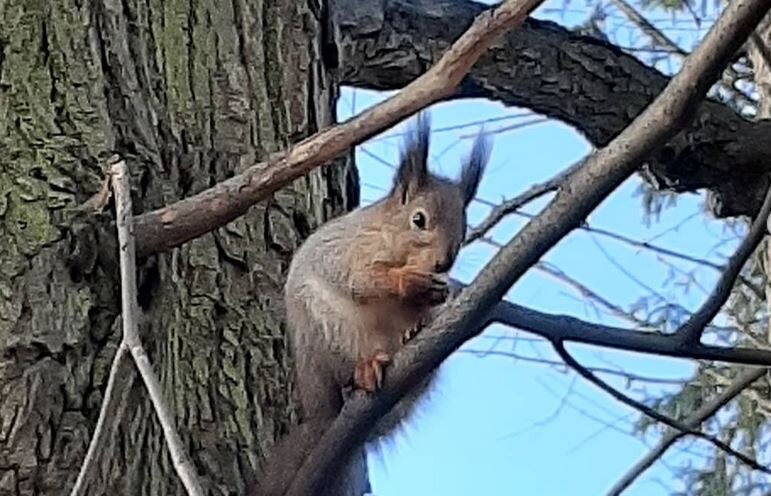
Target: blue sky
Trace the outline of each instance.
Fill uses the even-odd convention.
[[[376,496],[453,495],[602,495],[652,445],[656,438],[641,439],[629,433],[638,415],[561,367],[552,367],[505,355],[512,353],[527,357],[557,360],[547,344],[517,331],[494,325],[442,365],[439,388],[422,409],[419,417],[370,457],[372,487]],[[600,236],[577,231],[561,242],[543,259],[626,310],[647,297],[651,306],[660,298],[694,310],[705,297],[718,275],[711,269],[661,257]],[[658,219],[645,222],[637,178],[632,178],[605,201],[588,219],[590,225],[720,263],[724,261],[741,233],[702,214],[702,195],[679,195],[675,206],[664,210]],[[591,146],[580,134],[558,122],[547,121],[496,134],[493,154],[478,195],[482,200],[494,202],[514,196],[536,182],[545,180],[587,154]],[[479,100],[469,100],[432,106],[431,168],[453,177],[479,126],[443,131],[445,127],[522,114],[528,111]],[[587,320],[630,327],[629,323],[589,304],[568,286],[533,269],[507,294],[510,300],[544,311],[571,315]],[[363,204],[380,198],[390,184],[399,152],[401,125],[357,148]],[[694,368],[691,362],[574,345],[570,348],[583,363],[664,379],[686,379]],[[674,467],[700,462],[698,441],[678,444],[625,494],[640,496],[666,495],[680,488]],[[453,271],[454,276],[468,282],[494,253],[492,246],[479,243],[464,249]],[[584,4],[549,1],[535,15],[571,26],[583,21],[591,9]],[[384,99],[388,94],[345,88],[338,105],[338,119],[344,119]],[[658,11],[659,26],[689,50],[697,37],[665,14]],[[506,242],[527,220],[512,216],[492,231],[497,242]],[[613,39],[633,46],[638,41],[616,12],[607,22],[616,25]],[[659,394],[671,386],[634,382],[627,392],[637,397]],[[536,115],[524,115],[487,125],[489,130],[536,119]],[[473,225],[486,215],[490,208],[478,202],[470,207],[470,221]],[[698,282],[686,291],[681,283],[691,271]],[[525,212],[536,213],[546,199],[527,206]],[[621,389],[629,386],[624,381],[604,376]],[[677,68],[661,63],[659,69],[669,72]],[[708,26],[695,34],[702,36]]]

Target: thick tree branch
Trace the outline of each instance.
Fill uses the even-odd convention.
[[[771,0],[736,0],[728,4],[699,47],[686,60],[680,72],[653,103],[605,148],[591,155],[582,167],[574,172],[552,200],[536,218],[525,226],[482,270],[471,285],[450,302],[443,313],[411,343],[397,353],[381,390],[370,398],[360,391],[352,397],[301,467],[289,492],[291,496],[313,494],[313,488],[320,487],[334,474],[336,461],[365,440],[367,434],[377,421],[397,403],[399,399],[468,339],[479,333],[489,311],[518,279],[542,256],[580,223],[614,189],[634,172],[643,159],[674,136],[694,113],[695,108],[724,65],[747,38],[771,5]],[[529,57],[525,49],[521,57]]]
[[[663,424],[678,431],[683,435],[691,435],[705,440],[756,470],[771,474],[771,469],[762,465],[754,459],[735,450],[731,446],[714,436],[700,431],[696,427],[692,427],[684,422],[668,417],[617,390],[584,367],[568,353],[563,344],[558,341],[552,343],[555,350],[565,363],[585,379],[609,394],[615,399]]]
[[[684,425],[692,429],[697,429],[704,422],[710,418],[759,378],[766,374],[767,368],[757,368],[745,371],[728,387],[711,401],[706,403],[683,421]],[[626,472],[618,482],[608,491],[607,496],[619,496],[641,475],[673,445],[688,433],[673,428],[659,441],[655,447]]]
[[[771,350],[751,348],[730,348],[700,344],[684,348],[675,335],[633,330],[591,323],[569,316],[548,314],[505,301],[496,304],[487,315],[486,322],[498,322],[540,336],[549,341],[564,341],[577,342],[614,349],[681,358],[763,366],[771,366]]]
[[[474,67],[455,96],[488,98],[512,106],[527,108],[575,127],[597,147],[605,146],[628,125],[659,93],[667,83],[667,77],[617,48],[599,40],[578,35],[554,23],[529,19],[523,26],[492,47]],[[335,0],[334,9],[340,36],[341,56],[340,80],[345,84],[379,90],[393,90],[406,85],[425,70],[484,6],[469,0]],[[672,138],[654,155],[646,157],[649,165],[643,171],[655,185],[677,191],[692,191],[708,187],[713,192],[712,207],[718,216],[753,215],[760,206],[767,183],[767,173],[771,167],[771,121],[749,122],[724,105],[706,101],[699,107],[698,116],[685,131]]]
[[[445,99],[454,93],[457,87],[479,57],[496,39],[509,29],[522,23],[526,16],[543,0],[521,0],[515,4],[510,1],[497,8],[481,13],[471,26],[442,56],[433,67],[394,96],[343,123],[331,127],[296,144],[287,152],[250,167],[244,172],[194,196],[155,211],[138,216],[136,220],[137,250],[140,256],[172,248],[221,226],[243,214],[250,207],[285,185],[333,159],[353,146],[382,131],[430,104]]]

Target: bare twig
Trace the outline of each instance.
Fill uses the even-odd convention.
[[[754,382],[766,374],[767,368],[757,368],[745,371],[728,387],[719,395],[709,402],[703,405],[690,416],[684,420],[683,424],[692,429],[697,429],[704,422],[713,416],[722,408]],[[608,491],[608,496],[619,496],[646,470],[674,444],[687,434],[678,430],[671,430],[658,442],[655,447],[626,472],[618,482]]]
[[[81,467],[75,484],[71,491],[69,496],[82,496],[86,494],[86,487],[97,465],[96,457],[104,452],[106,440],[115,433],[118,421],[121,417],[126,397],[133,383],[134,374],[125,340],[122,340],[118,347],[112,363],[96,426],[89,445],[87,453]]]
[[[394,406],[405,393],[415,386],[463,343],[480,332],[490,310],[522,275],[562,238],[579,225],[594,208],[635,171],[642,161],[677,133],[692,115],[695,108],[719,73],[771,6],[771,0],[736,0],[728,4],[701,44],[686,60],[681,71],[671,81],[659,97],[605,148],[591,155],[583,166],[575,172],[540,214],[520,231],[482,270],[471,285],[460,293],[431,325],[397,353],[379,393],[370,397],[359,391],[347,401],[340,414],[302,465],[289,492],[291,496],[310,494],[335,474],[335,463],[366,439],[367,434],[380,418]]]
[[[536,125],[549,122],[549,119],[544,117],[539,117],[526,121],[508,125],[495,128],[485,132],[485,134],[492,135],[498,135]],[[473,139],[479,133],[469,133],[458,136],[459,140]],[[443,151],[440,155],[444,153]]]
[[[604,236],[614,240],[654,252],[666,256],[679,259],[711,268],[721,273],[726,270],[727,266],[715,263],[705,259],[678,252],[656,245],[649,241],[640,241],[606,230],[585,225],[581,228],[588,232]],[[760,298],[764,296],[761,288],[743,275],[739,274],[738,280]]]
[[[645,327],[649,329],[655,327],[648,321],[637,317],[632,313],[617,305],[603,297],[579,281],[571,277],[561,270],[551,264],[544,262],[539,262],[533,268],[556,279],[571,287],[583,297],[595,302],[604,307],[611,313],[616,316],[639,326]]]
[[[140,256],[166,250],[193,239],[233,220],[246,212],[248,208],[290,182],[327,163],[355,145],[375,135],[425,107],[450,96],[481,54],[505,32],[522,23],[529,13],[539,5],[542,0],[522,0],[515,2],[510,0],[500,6],[482,13],[465,33],[455,42],[432,68],[390,98],[345,122],[328,128],[294,145],[288,152],[276,155],[267,161],[251,166],[247,170],[196,195],[155,211],[140,215],[135,221],[138,252]]]
[[[630,4],[624,0],[611,0],[612,3],[650,39],[656,44],[664,48],[666,52],[677,56],[682,59],[689,54],[681,48],[641,14]],[[732,87],[730,83],[719,80],[717,84],[735,97],[739,103],[754,108],[756,104],[740,91]],[[732,79],[736,79],[737,73],[730,66],[725,69]]]
[[[675,54],[683,58],[688,55],[686,51],[682,49],[673,41],[651,23],[631,5],[624,0],[611,0],[612,3],[647,36],[658,45],[666,49],[670,53]]]
[[[112,167],[112,181],[116,204],[116,214],[119,244],[120,260],[123,336],[123,343],[120,348],[127,347],[133,358],[146,386],[163,431],[174,467],[189,495],[194,496],[203,496],[202,486],[198,480],[195,468],[185,450],[179,435],[174,426],[174,416],[164,400],[161,386],[153,370],[139,336],[137,321],[137,297],[135,255],[135,245],[133,233],[133,221],[129,179],[125,162],[119,159]]]
[[[101,213],[109,201],[110,195],[110,188],[111,180],[109,171],[107,171],[98,191],[91,197],[87,201],[83,203],[82,208],[90,210],[95,213]]]
[[[519,361],[532,363],[554,367],[559,367],[561,373],[568,370],[564,363],[560,361],[518,354],[512,351],[496,350],[484,350],[462,349],[458,352],[470,354],[475,357],[482,358],[491,356],[506,357],[510,358],[514,361]],[[618,377],[630,382],[638,382],[673,385],[682,385],[688,379],[672,379],[644,376],[606,367],[586,367],[594,373],[604,374]]]
[[[484,322],[504,324],[542,337],[550,341],[565,341],[576,342],[615,349],[664,356],[750,365],[771,366],[771,350],[753,348],[725,347],[699,344],[695,346],[683,347],[674,334],[633,330],[591,323],[570,316],[549,314],[531,309],[506,301],[500,301],[489,311]]]
[[[467,245],[484,236],[505,217],[523,206],[544,195],[557,190],[560,186],[570,175],[582,165],[583,161],[579,161],[560,173],[554,177],[542,183],[534,185],[519,195],[494,206],[490,214],[474,228],[469,231],[464,244]]]
[[[706,259],[701,258],[682,253],[654,244],[650,241],[640,241],[614,232],[606,229],[598,228],[585,222],[577,228],[588,233],[597,234],[620,242],[628,245],[647,250],[663,255],[708,267],[720,272],[724,271],[726,266],[712,262]],[[738,279],[744,284],[760,298],[763,298],[763,290],[751,281],[740,274]],[[530,219],[535,218],[534,214],[514,209],[508,212],[508,213]],[[499,208],[499,204],[482,198],[475,198],[476,201],[493,209]],[[373,185],[367,185],[371,187],[376,187]],[[475,229],[479,229],[478,225]]]
[[[460,130],[472,127],[476,128],[499,122],[506,121],[517,120],[534,116],[535,114],[528,111],[512,114],[467,122],[460,124],[434,128],[431,131],[432,134]],[[409,131],[390,133],[371,140],[368,143],[373,144],[379,142],[403,137],[409,135]]]
[[[563,342],[555,341],[552,346],[566,364],[587,380],[606,392],[615,399],[640,412],[678,431],[683,435],[690,435],[704,439],[725,452],[735,457],[753,469],[771,474],[771,468],[764,466],[754,459],[733,449],[732,447],[715,436],[700,431],[695,427],[678,420],[669,417],[619,391],[598,377],[574,359],[565,348]]]
[[[762,206],[751,226],[746,236],[734,254],[729,260],[714,289],[707,299],[697,312],[693,314],[677,332],[679,337],[685,345],[690,346],[699,342],[705,328],[719,312],[730,295],[736,280],[746,262],[761,242],[767,231],[767,224],[771,210],[771,188],[769,188]]]

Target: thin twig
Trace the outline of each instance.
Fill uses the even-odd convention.
[[[656,44],[664,48],[669,53],[675,55],[681,59],[687,57],[688,53],[681,48],[641,14],[630,4],[624,0],[611,0],[612,3],[650,39]],[[718,80],[718,85],[733,95],[741,104],[755,108],[755,103],[740,91],[734,88],[728,83]],[[738,74],[729,66],[725,70],[734,80]]]
[[[688,346],[697,344],[700,340],[705,328],[719,312],[731,293],[738,276],[749,258],[754,252],[767,232],[767,224],[771,210],[771,187],[767,192],[762,206],[743,241],[729,260],[724,271],[721,275],[712,292],[702,306],[678,330],[677,334],[684,344]]]
[[[606,308],[609,312],[617,317],[624,319],[632,323],[645,328],[652,329],[656,327],[650,322],[637,317],[632,313],[606,299],[579,281],[571,277],[558,268],[546,262],[539,262],[533,268],[556,279],[571,287],[581,295],[581,297],[594,301]]]
[[[127,395],[133,385],[134,371],[131,365],[125,339],[122,338],[114,355],[95,428],[75,483],[69,496],[79,496],[84,495],[87,486],[97,466],[96,457],[104,451],[107,439],[116,432],[118,421],[122,416]],[[109,200],[111,189],[111,163],[107,163],[104,179],[101,184],[98,192],[76,209],[89,214],[101,213]],[[115,329],[117,330],[122,319],[118,317],[115,321]]]
[[[484,358],[490,356],[494,356],[511,358],[514,361],[520,361],[561,368],[560,372],[567,370],[564,363],[560,361],[523,355],[511,351],[497,350],[487,350],[461,349],[458,353],[466,353],[478,358]],[[671,379],[645,376],[628,373],[624,371],[605,367],[586,367],[593,372],[614,376],[625,379],[630,382],[639,382],[674,385],[681,385],[689,380],[685,379]]]
[[[771,474],[771,468],[764,466],[754,459],[735,450],[729,445],[713,435],[702,432],[684,422],[669,417],[658,412],[654,409],[622,393],[598,377],[574,359],[566,349],[561,341],[556,341],[552,343],[555,350],[564,362],[584,378],[609,394],[615,399],[663,424],[667,425],[685,435],[690,435],[704,439],[725,452],[735,457],[753,469]]]
[[[190,496],[203,496],[204,492],[197,476],[195,468],[185,450],[180,437],[174,426],[174,416],[163,397],[162,389],[139,337],[137,321],[138,314],[135,257],[135,245],[133,231],[133,219],[129,180],[126,164],[123,160],[119,160],[112,166],[112,183],[115,197],[120,259],[123,340],[134,360],[147,389],[165,437],[173,465],[185,488]]]
[[[615,189],[634,173],[643,161],[667,142],[691,119],[697,106],[721,70],[771,7],[771,0],[737,0],[729,3],[696,50],[684,62],[682,70],[672,79],[662,93],[625,129],[603,149],[591,155],[583,166],[575,172],[538,216],[524,227],[481,271],[472,283],[446,306],[435,321],[395,355],[379,393],[369,396],[358,390],[346,403],[341,412],[302,465],[289,492],[290,496],[313,494],[313,489],[320,487],[335,474],[337,462],[363,442],[374,425],[409,391],[416,386],[466,341],[481,332],[491,309],[533,264],[577,226]]]
[[[557,190],[570,174],[583,164],[583,161],[579,161],[552,178],[542,183],[533,185],[527,190],[522,193],[495,206],[488,216],[474,228],[470,230],[463,245],[467,245],[484,236],[505,217],[514,212],[523,206],[544,195]]]
[[[647,36],[655,43],[664,48],[670,53],[675,54],[684,59],[688,55],[686,51],[681,48],[673,41],[651,23],[631,5],[624,0],[610,0],[614,5]]]
[[[724,271],[726,266],[701,258],[682,253],[654,244],[650,241],[642,241],[619,234],[609,230],[595,227],[584,221],[577,229],[587,232],[600,235],[620,242],[625,244],[689,262],[706,266],[720,272]],[[763,298],[763,291],[755,284],[740,274],[739,280],[744,284],[760,298]],[[518,210],[514,210],[508,213],[529,219],[533,219],[537,215]],[[476,201],[493,209],[499,208],[499,204],[482,198],[475,198]],[[370,187],[376,187],[373,185],[367,185]]]
[[[598,294],[580,282],[572,278],[556,267],[545,262],[538,262],[533,268],[555,278],[573,288],[583,297],[595,302],[604,307],[614,315],[637,325],[637,330],[653,330],[659,327],[648,320],[636,317],[632,312],[627,311]],[[704,330],[708,329],[732,332],[738,332],[737,328],[721,328],[707,325]],[[502,248],[501,244],[489,238],[485,237],[482,241],[497,248]],[[678,340],[671,334],[666,334],[674,346]],[[688,313],[686,309],[679,306],[675,307],[683,312]],[[661,300],[665,300],[662,295],[655,295]],[[609,258],[612,262],[618,263]],[[623,267],[619,263],[618,267]]]
[[[587,232],[604,236],[614,240],[654,252],[662,255],[680,259],[689,262],[703,265],[719,272],[725,271],[727,266],[715,263],[705,259],[674,251],[654,244],[650,241],[641,241],[618,234],[611,231],[586,225],[581,228]],[[737,279],[754,293],[757,297],[762,298],[763,292],[760,287],[747,278],[740,274]]]
[[[499,127],[483,132],[487,135],[498,135],[513,131],[524,129],[524,128],[540,124],[549,122],[549,119],[544,117],[540,117],[522,122]],[[474,139],[479,133],[469,133],[458,136],[458,140]],[[444,151],[439,155],[443,155]]]
[[[104,452],[106,440],[115,433],[119,420],[122,416],[123,408],[127,394],[130,390],[134,377],[134,371],[126,343],[123,339],[118,347],[112,363],[97,422],[86,455],[82,464],[75,484],[71,491],[69,496],[84,496],[88,484],[97,465],[96,457]]]
[[[434,128],[431,130],[432,134],[460,130],[472,127],[479,127],[503,121],[515,120],[535,116],[533,112],[526,111],[520,113],[512,114],[467,122],[460,124]],[[405,131],[403,132],[390,133],[368,141],[371,145],[382,141],[400,138],[409,135],[409,132]]]
[[[763,368],[749,369],[742,374],[728,387],[719,395],[709,402],[703,405],[690,416],[684,420],[683,424],[693,429],[697,429],[701,424],[713,416],[722,408],[754,382],[766,374],[767,369]],[[656,446],[625,473],[622,477],[610,490],[607,496],[619,496],[646,470],[667,451],[670,447],[687,434],[681,431],[673,429],[666,433]]]

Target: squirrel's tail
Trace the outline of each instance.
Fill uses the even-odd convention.
[[[293,427],[288,434],[275,445],[247,492],[248,496],[283,496],[288,490],[293,481],[296,474],[311,451],[334,419],[310,419]],[[364,447],[360,447],[348,460],[346,470],[342,470],[338,480],[321,495],[312,496],[361,496],[370,491]]]

